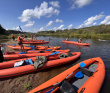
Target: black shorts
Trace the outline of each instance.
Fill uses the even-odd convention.
[[[3,56],[1,49],[0,50],[0,62],[3,62],[4,59]]]
[[[12,37],[13,40],[16,38]]]
[[[20,45],[24,44],[22,42],[18,42],[19,46]]]

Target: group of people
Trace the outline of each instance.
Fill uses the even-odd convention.
[[[37,36],[35,35],[31,35],[32,40],[37,39]]]
[[[82,43],[82,39],[80,37],[78,40],[78,43]],[[70,39],[66,38],[66,42],[67,41]]]
[[[22,34],[19,34],[18,39],[18,44],[20,47],[20,51],[23,51],[24,52],[23,39],[28,37],[24,35],[24,38]],[[32,40],[34,39],[38,39],[36,37],[36,35],[31,35]],[[13,41],[15,41],[15,38],[13,33],[11,36]]]
[[[18,44],[20,47],[20,51],[24,52],[23,39],[28,37],[24,35],[24,38],[22,34],[19,34],[18,39]],[[32,40],[33,40],[33,35],[31,35]],[[35,38],[36,38],[36,34],[34,37]]]
[[[4,44],[0,44],[0,62],[3,62],[4,58],[3,59],[3,54],[6,53],[6,48],[8,47],[7,44],[3,43]],[[19,49],[22,51],[24,51],[23,40],[25,37],[24,35],[24,38],[22,34],[19,34],[18,39],[18,44],[21,48]],[[15,40],[14,34],[13,33],[11,36],[13,40],[14,42]]]

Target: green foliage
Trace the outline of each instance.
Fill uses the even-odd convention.
[[[40,33],[36,33],[40,36],[40,35],[43,36],[51,36],[64,37],[68,37],[81,38],[79,37],[84,38],[88,38],[99,39],[97,38],[104,39],[110,39],[110,25],[97,25],[99,26],[85,27],[87,28],[75,29],[68,29],[70,30],[66,29],[62,30],[58,30],[52,34],[50,31],[50,33],[47,31],[41,31]]]
[[[0,34],[4,35],[5,33],[6,35],[6,30],[0,25]]]
[[[11,39],[11,34],[13,33],[15,37],[16,38],[17,38],[19,33],[21,33],[27,36],[27,37],[31,37],[31,35],[44,36],[53,36],[62,37],[66,37],[70,38],[68,37],[81,38],[79,37],[84,38],[88,38],[99,39],[97,38],[104,39],[110,39],[110,25],[101,25],[89,27],[87,27],[79,29],[71,29],[57,30],[56,32],[51,30],[52,31],[41,31],[37,33],[30,33],[18,31],[10,30],[5,30],[0,24],[0,39],[9,39],[7,38]]]
[[[4,35],[0,35],[0,39],[8,39],[8,36]]]

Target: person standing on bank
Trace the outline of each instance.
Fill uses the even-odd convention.
[[[14,42],[15,40],[14,34],[13,33],[11,36],[13,40]]]
[[[3,54],[1,50],[1,46],[2,47],[4,46],[0,44],[0,63],[3,62],[4,59]]]
[[[32,41],[33,39],[33,35],[31,35]]]
[[[20,51],[22,52],[23,51],[24,53],[24,47],[22,42],[23,42],[24,37],[22,37],[22,34],[19,34],[18,39],[18,43],[20,47]]]

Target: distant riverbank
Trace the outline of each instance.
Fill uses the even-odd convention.
[[[61,33],[49,34],[45,34],[41,33],[43,34],[39,33],[41,34],[37,34],[37,36],[49,36],[58,37],[62,37],[75,38],[81,38],[94,39],[101,39],[110,40],[110,34],[91,34],[93,35],[89,34],[74,34],[70,33],[72,34],[65,33]]]

